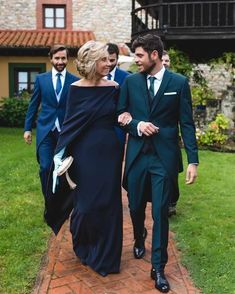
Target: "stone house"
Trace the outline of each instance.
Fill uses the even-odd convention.
[[[13,0],[9,1],[5,0],[0,0],[1,13],[0,14],[0,74],[1,78],[0,91],[0,98],[16,95],[23,89],[27,89],[30,93],[32,91],[36,74],[50,69],[51,67],[48,57],[48,52],[51,45],[61,43],[68,46],[71,54],[68,70],[76,74],[76,70],[73,64],[73,60],[79,47],[89,40],[97,40],[107,42],[114,42],[118,44],[120,49],[120,54],[129,55],[129,50],[125,43],[130,43],[131,33],[131,1],[111,0],[85,0],[83,1],[75,0]]]

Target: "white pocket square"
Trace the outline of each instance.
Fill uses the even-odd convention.
[[[177,92],[165,92],[164,95],[173,95],[177,94]]]

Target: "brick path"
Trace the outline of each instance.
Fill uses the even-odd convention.
[[[33,294],[148,294],[161,293],[154,288],[154,281],[150,279],[150,271],[151,267],[150,260],[151,236],[151,227],[152,223],[150,206],[147,207],[147,214],[146,226],[148,230],[148,235],[146,241],[146,256],[141,260],[135,260],[132,253],[133,239],[132,228],[127,205],[126,192],[123,193],[124,213],[124,237],[121,270],[120,274],[113,274],[106,277],[102,277],[94,272],[86,266],[83,266],[76,257],[73,251],[71,241],[71,236],[69,230],[69,225],[67,222],[57,237],[52,237],[50,243],[47,256],[45,257],[44,264],[38,278]],[[179,254],[174,246],[173,233],[170,233],[170,239],[168,248],[169,260],[165,272],[170,284],[171,288],[170,294],[194,294],[201,292],[194,287],[186,269],[179,263]]]

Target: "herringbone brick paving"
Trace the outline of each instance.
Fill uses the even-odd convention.
[[[48,255],[45,258],[44,263],[38,277],[37,283],[32,294],[155,294],[160,293],[154,286],[154,282],[150,277],[150,273],[151,265],[150,261],[151,237],[151,228],[152,224],[151,213],[151,206],[148,205],[146,213],[146,226],[148,230],[148,235],[146,241],[146,254],[144,258],[140,260],[135,260],[132,253],[133,241],[133,236],[132,227],[127,206],[127,199],[125,191],[123,191],[124,228],[124,236],[121,269],[120,274],[113,274],[106,277],[102,277],[94,272],[88,267],[81,264],[75,255],[72,248],[71,237],[69,230],[69,222],[66,223],[57,237],[52,237],[49,243]],[[165,272],[170,284],[171,288],[170,294],[193,294],[200,293],[199,289],[195,288],[186,269],[180,264],[179,257],[179,253],[176,248],[174,242],[174,235],[170,231],[170,236],[168,249],[169,259]]]

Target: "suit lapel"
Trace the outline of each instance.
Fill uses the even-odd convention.
[[[118,68],[117,68],[115,72],[114,81],[116,81],[119,85],[120,83],[120,76]]]
[[[165,72],[159,89],[153,100],[151,110],[151,114],[157,106],[161,99],[163,98],[165,90],[169,81],[171,77],[171,73],[167,70],[165,70]]]
[[[49,90],[50,94],[50,95],[55,102],[57,102],[57,100],[53,84],[52,79],[52,73],[51,71],[47,73],[45,80],[45,88],[47,88]]]

